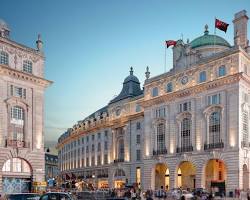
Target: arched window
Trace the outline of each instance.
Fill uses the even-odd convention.
[[[219,77],[227,75],[226,74],[226,69],[224,65],[222,66],[220,66],[218,70],[218,75]]]
[[[18,141],[23,141],[24,139],[24,111],[21,107],[17,106],[15,106],[11,108],[10,125],[11,140]]]
[[[29,164],[23,159],[19,158],[14,158],[7,160],[4,164],[2,170],[4,172],[18,172],[31,173],[31,169]]]
[[[165,144],[165,128],[163,123],[161,123],[157,125],[157,139],[156,137],[157,141],[157,149],[158,151],[162,151],[166,149]]]
[[[214,112],[210,115],[209,120],[209,143],[211,144],[215,144],[220,142],[220,133],[221,125],[220,112]]]
[[[23,71],[28,73],[32,73],[32,62],[28,60],[24,60],[23,63]]]
[[[0,64],[8,65],[9,63],[9,58],[8,53],[7,53],[3,51],[1,51],[0,54]]]
[[[191,145],[191,119],[187,118],[184,118],[181,123],[181,148],[185,149],[186,148],[190,147]]]

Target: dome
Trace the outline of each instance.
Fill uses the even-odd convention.
[[[7,24],[4,20],[0,19],[0,30],[6,30],[10,31],[10,30]]]
[[[192,48],[203,47],[201,46],[217,45],[221,46],[230,47],[230,44],[223,38],[219,36],[215,35],[210,35],[208,30],[208,26],[206,24],[205,29],[204,35],[199,37],[190,42]]]
[[[131,66],[130,75],[125,78],[123,83],[123,87],[119,95],[112,100],[111,99],[110,103],[114,103],[121,100],[131,97],[135,97],[142,94],[143,92],[140,87],[140,83],[138,78],[137,77],[133,75],[133,69]]]

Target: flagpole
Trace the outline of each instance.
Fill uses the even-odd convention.
[[[164,62],[164,74],[166,71],[166,49],[167,51],[166,42],[164,46],[165,46]]]

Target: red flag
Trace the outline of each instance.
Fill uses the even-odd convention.
[[[225,32],[226,34],[227,29],[229,25],[229,24],[226,23],[218,19],[215,19],[215,28],[217,28]]]
[[[170,46],[176,46],[177,41],[171,40],[167,40],[169,41],[166,41],[167,48]]]

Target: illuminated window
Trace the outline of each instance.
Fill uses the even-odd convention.
[[[141,179],[141,169],[142,168],[138,167],[136,169],[136,182],[139,187],[140,187]]]

